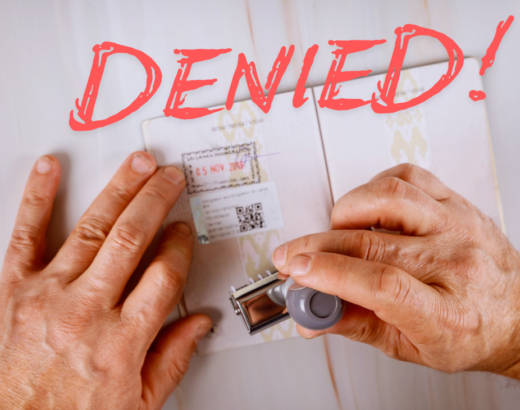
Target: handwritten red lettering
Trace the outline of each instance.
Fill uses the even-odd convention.
[[[121,120],[137,110],[149,100],[155,93],[161,84],[162,74],[160,69],[153,59],[141,51],[114,43],[109,42],[105,42],[100,45],[96,45],[92,48],[95,53],[93,63],[81,103],[77,98],[75,104],[78,111],[78,116],[83,122],[77,121],[74,117],[74,110],[70,112],[69,124],[71,128],[76,131],[85,131],[92,130],[112,124]],[[99,88],[108,56],[118,53],[132,55],[140,61],[146,72],[146,84],[145,89],[129,106],[115,114],[103,120],[92,121],[92,117],[98,94]]]
[[[380,94],[379,99],[374,92],[370,101],[359,99],[335,98],[339,93],[341,87],[340,83],[370,74],[372,70],[352,71],[342,71],[348,54],[367,50],[378,44],[383,44],[387,40],[369,40],[329,41],[329,45],[335,45],[339,48],[332,52],[335,57],[331,64],[318,104],[322,108],[337,110],[348,110],[369,104],[375,113],[392,113],[418,105],[440,92],[454,80],[462,68],[464,61],[462,50],[451,38],[437,31],[410,24],[395,29],[396,39],[393,52],[383,85],[378,81],[377,88]],[[78,131],[92,130],[112,124],[124,118],[140,108],[153,96],[161,84],[162,74],[156,63],[146,54],[136,49],[109,42],[105,42],[92,48],[95,54],[90,73],[81,103],[76,98],[77,120],[74,116],[74,109],[70,113],[69,124],[72,129]],[[146,87],[130,105],[114,115],[103,120],[93,121],[92,118],[101,80],[108,57],[117,53],[123,53],[135,56],[146,70]],[[449,59],[447,72],[431,88],[412,99],[401,103],[394,103],[403,63],[410,39],[417,36],[427,36],[437,39],[445,47]],[[193,63],[210,60],[233,50],[229,49],[175,49],[173,53],[182,55],[177,73],[164,110],[164,115],[182,119],[192,119],[202,117],[219,111],[224,108],[213,109],[189,107],[181,107],[186,98],[185,93],[215,83],[218,79],[188,80]],[[230,110],[233,105],[236,92],[240,79],[244,76],[253,102],[265,113],[269,112],[275,94],[294,53],[295,46],[291,45],[288,49],[284,46],[280,50],[267,77],[266,86],[267,96],[260,82],[254,61],[248,62],[244,54],[240,53],[227,96],[225,107]],[[319,47],[316,43],[306,51],[301,72],[297,82],[292,103],[295,108],[301,107],[308,99],[305,95],[305,85]],[[498,25],[495,36],[485,55],[482,59],[481,76],[493,64],[497,50],[501,41],[514,19],[512,15],[506,21]],[[263,120],[242,120],[229,124],[212,127],[212,131],[221,131],[243,127]],[[485,98],[484,92],[472,90],[469,95],[474,101]],[[229,163],[230,171],[244,168],[244,162]],[[226,165],[209,167],[209,172],[223,172]],[[195,168],[198,176],[209,174],[206,167]]]
[[[211,110],[206,108],[179,107],[184,103],[186,96],[181,95],[185,92],[197,89],[207,85],[213,85],[218,79],[202,80],[188,80],[192,65],[195,63],[212,59],[222,54],[232,51],[229,47],[228,49],[214,49],[174,50],[174,54],[182,54],[184,57],[177,61],[182,65],[177,72],[165,109],[163,110],[165,115],[181,119],[190,119],[199,118],[221,110],[221,108]]]
[[[377,113],[392,113],[415,106],[427,100],[444,89],[448,85],[453,81],[460,71],[464,62],[464,57],[462,51],[454,41],[442,33],[414,25],[408,24],[403,27],[400,27],[395,30],[397,37],[389,67],[385,78],[384,87],[379,81],[377,86],[380,93],[380,98],[383,103],[382,105],[373,93],[371,105],[373,111]],[[447,72],[441,78],[433,87],[415,98],[403,103],[394,103],[395,94],[408,44],[411,38],[422,35],[428,36],[438,39],[445,48],[448,53],[449,60]]]
[[[371,48],[376,45],[381,44],[386,42],[386,40],[381,40],[359,41],[355,40],[349,41],[334,41],[330,40],[329,45],[336,45],[340,48],[332,52],[337,58],[333,60],[318,103],[321,108],[329,108],[335,110],[350,110],[370,103],[370,100],[366,101],[359,99],[347,99],[345,98],[333,99],[339,92],[341,85],[336,89],[338,83],[351,80],[362,76],[366,76],[372,72],[372,70],[354,71],[341,71],[345,62],[346,58],[348,54],[363,51]]]
[[[247,85],[253,102],[265,113],[268,113],[271,107],[271,104],[279,84],[294,53],[294,45],[291,45],[286,56],[286,48],[282,47],[274,63],[271,71],[269,72],[265,88],[269,90],[267,97],[265,95],[259,80],[254,62],[248,63],[244,54],[240,53],[238,57],[238,63],[230,87],[226,103],[226,109],[230,110],[233,105],[237,87],[240,80],[243,75],[245,76]]]
[[[307,50],[304,58],[304,62],[300,76],[297,83],[295,91],[293,97],[293,107],[298,108],[302,106],[308,99],[308,97],[304,98],[305,93],[306,89],[305,86],[308,76],[310,69],[314,61],[315,56],[319,48],[319,45],[314,45]]]
[[[498,24],[495,35],[492,42],[487,50],[485,56],[481,59],[482,65],[479,73],[482,77],[484,75],[487,68],[491,67],[495,60],[495,56],[502,39],[512,23],[514,19],[514,16],[510,15],[504,24],[503,20]]]

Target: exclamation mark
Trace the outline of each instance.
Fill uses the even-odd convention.
[[[492,66],[495,60],[495,55],[503,37],[509,28],[514,19],[514,16],[510,15],[504,24],[503,20],[498,24],[494,38],[489,47],[485,55],[482,59],[482,65],[479,73],[482,77],[485,73],[486,69]],[[486,94],[482,91],[473,90],[469,92],[469,97],[474,101],[482,100],[486,98]]]

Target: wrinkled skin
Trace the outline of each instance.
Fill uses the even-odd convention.
[[[302,237],[281,246],[274,252],[273,261],[283,276],[290,275],[300,284],[337,296],[348,302],[345,315],[337,325],[325,331],[316,332],[299,327],[299,333],[308,339],[326,333],[341,334],[353,340],[373,345],[391,357],[420,364],[450,373],[463,370],[484,370],[520,379],[520,256],[493,221],[427,171],[406,163],[385,171],[341,198],[333,209],[331,231]],[[400,231],[400,235],[372,231],[371,227]]]
[[[157,254],[135,288],[127,295],[125,287],[150,242],[186,185],[183,174],[174,167],[157,168],[153,157],[143,151],[129,157],[81,219],[55,258],[48,264],[42,260],[45,244],[45,235],[60,177],[60,165],[53,156],[42,157],[33,168],[26,187],[0,277],[0,408],[9,409],[159,409],[184,375],[197,343],[211,327],[211,320],[205,315],[189,316],[159,331],[163,323],[178,301],[183,290],[191,258],[193,238],[188,225],[176,222],[164,231]]]

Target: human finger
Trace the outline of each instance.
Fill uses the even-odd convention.
[[[188,369],[190,361],[198,343],[210,329],[212,325],[210,318],[205,315],[197,314],[182,319],[164,328],[159,335],[146,356],[142,372],[142,393],[143,407],[147,409],[161,409],[164,403],[182,379]]]
[[[349,338],[352,340],[368,344],[372,344],[382,335],[382,329],[386,324],[372,311],[351,303],[345,303],[345,313],[339,322],[330,328],[321,330],[315,330],[307,329],[297,324],[298,333],[303,337],[307,339],[312,339],[325,334],[338,334]]]
[[[289,262],[287,271],[295,281],[304,286],[329,294],[336,295],[342,299],[373,311],[379,318],[403,331],[420,336],[423,332],[425,326],[431,325],[429,319],[432,307],[440,306],[440,296],[436,290],[416,279],[400,269],[379,263],[362,260],[347,256],[329,253],[305,253],[293,257]]]
[[[392,177],[398,178],[418,188],[438,201],[443,201],[449,199],[453,195],[453,191],[448,187],[434,175],[430,172],[418,166],[408,163],[401,164],[383,171],[372,178],[370,181],[373,182],[381,180],[385,178]]]
[[[185,285],[192,254],[193,244],[193,236],[187,224],[178,222],[168,226],[165,230],[156,256],[145,272],[139,283],[126,299],[122,307],[121,316],[129,320],[133,328],[139,335],[139,340],[147,346],[149,345],[170,313],[181,297]],[[143,335],[149,335],[148,339]]]
[[[307,329],[298,325],[297,330],[300,335],[308,340],[326,334],[334,334],[343,336],[355,341],[370,345],[380,350],[389,356],[400,360],[404,360],[416,363],[424,363],[418,351],[411,343],[407,337],[403,335],[395,326],[389,324],[382,320],[372,311],[356,305],[348,303],[346,306],[345,313],[341,320],[335,325],[328,329],[316,331]]]
[[[389,177],[363,185],[351,191],[339,199],[333,209],[331,220],[331,229],[366,229],[374,226],[393,231],[399,231],[407,235],[422,236],[441,228],[447,220],[447,211],[443,205],[416,187],[398,178]]]
[[[100,250],[86,272],[75,281],[75,287],[81,293],[92,289],[107,306],[115,306],[119,301],[128,280],[137,266],[143,254],[167,215],[183,191],[185,184],[184,174],[174,166],[168,166],[160,169],[151,177],[123,212],[117,220]]]
[[[423,238],[375,232],[371,230],[334,230],[326,232],[308,235],[288,242],[276,248],[273,254],[273,263],[281,274],[287,274],[287,263],[296,255],[308,252],[321,252],[341,254],[369,261],[381,263],[399,268],[403,270],[417,278],[422,279],[427,272],[424,268],[424,257],[429,254],[429,245]]]
[[[61,173],[60,164],[54,156],[42,156],[35,164],[29,176],[23,195],[6,255],[6,259],[12,262],[13,266],[25,269],[12,269],[13,280],[24,270],[32,271],[42,268],[42,258],[45,247],[45,235],[52,211],[53,203],[58,189]]]
[[[68,281],[75,279],[87,269],[103,244],[107,236],[117,219],[155,171],[156,167],[156,162],[150,154],[140,151],[132,154],[126,159],[113,177],[83,215],[66,241],[52,262],[59,272],[62,279]]]

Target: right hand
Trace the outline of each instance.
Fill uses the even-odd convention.
[[[340,334],[355,340],[373,345],[391,357],[425,365],[442,371],[479,370],[489,371],[520,379],[520,256],[492,220],[430,173],[418,167],[404,164],[383,172],[364,185],[349,192],[336,203],[332,216],[332,231],[311,235],[288,242],[275,250],[272,261],[282,274],[291,275],[299,284],[330,294],[336,295],[350,303],[342,320],[327,331],[312,331],[299,327],[298,332],[308,339],[324,333]],[[366,230],[374,226],[393,231],[401,231],[401,236]]]

